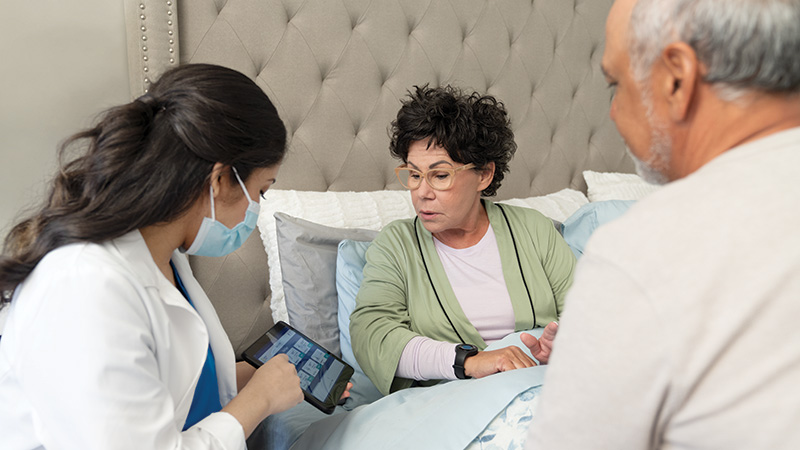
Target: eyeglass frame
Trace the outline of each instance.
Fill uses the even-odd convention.
[[[476,167],[474,163],[469,163],[456,168],[446,168],[440,167],[432,168],[424,172],[414,168],[410,167],[406,164],[402,164],[394,169],[397,179],[403,187],[409,190],[415,190],[422,186],[422,181],[420,181],[420,185],[414,188],[409,187],[402,179],[400,175],[400,170],[408,170],[410,174],[412,171],[419,173],[422,178],[433,190],[440,191],[446,191],[452,189],[455,183],[455,177],[457,173],[468,169],[472,169]],[[428,174],[435,171],[442,171],[451,173],[452,178],[449,186],[444,189],[435,188],[428,179]]]

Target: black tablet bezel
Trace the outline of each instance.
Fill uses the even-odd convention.
[[[354,368],[337,356],[326,349],[297,329],[282,321],[279,321],[266,333],[257,340],[242,353],[242,359],[257,368],[264,364],[254,356],[267,345],[271,344],[270,333],[274,336],[279,336],[284,328],[288,328],[298,334],[331,357],[334,358],[345,366],[334,384],[334,388],[330,391],[326,401],[320,401],[309,392],[303,389],[304,399],[326,414],[332,414],[346,388],[348,382],[354,373]]]

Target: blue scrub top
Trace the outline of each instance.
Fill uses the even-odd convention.
[[[211,414],[220,411],[222,408],[219,393],[218,377],[216,371],[214,355],[209,344],[207,355],[197,386],[195,390],[193,400],[183,430],[186,430]],[[172,261],[169,261],[179,290],[191,305],[194,307],[189,295],[178,274]]]

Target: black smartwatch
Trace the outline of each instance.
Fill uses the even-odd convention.
[[[472,377],[466,375],[464,365],[467,358],[475,355],[479,352],[476,346],[469,344],[460,344],[456,346],[455,362],[454,362],[453,366],[455,374],[458,379],[467,379]]]

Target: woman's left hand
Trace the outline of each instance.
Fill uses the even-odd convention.
[[[528,333],[523,333],[519,336],[522,341],[530,350],[533,357],[537,359],[540,364],[547,364],[552,350],[554,340],[557,332],[558,326],[558,322],[550,322],[545,328],[540,338],[539,339]]]
[[[350,390],[353,386],[353,384],[352,382],[348,382],[345,390],[341,396],[340,401],[340,402],[344,401],[346,398],[350,397]]]

